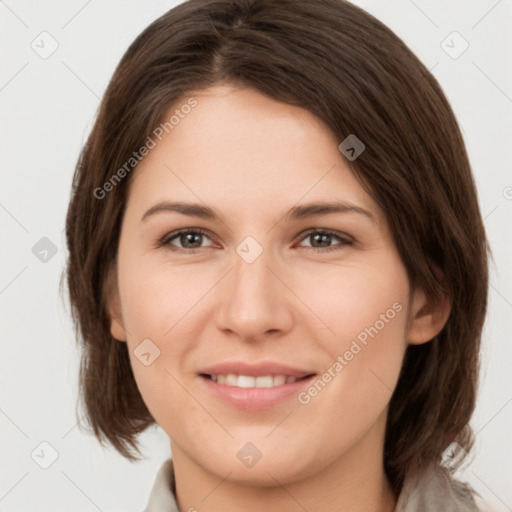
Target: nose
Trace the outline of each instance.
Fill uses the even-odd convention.
[[[294,319],[294,296],[289,287],[284,270],[277,260],[273,258],[269,251],[264,250],[254,261],[234,251],[233,258],[233,268],[223,280],[223,285],[219,287],[215,318],[217,326],[220,330],[236,335],[241,341],[252,342],[262,341],[270,336],[275,338],[283,335],[291,330]]]

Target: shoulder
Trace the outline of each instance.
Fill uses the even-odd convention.
[[[175,494],[175,484],[174,469],[172,459],[168,458],[161,466],[156,476],[146,507],[142,512],[179,512],[176,501]]]
[[[474,497],[476,493],[469,484],[454,479],[446,468],[442,466],[432,466],[421,474],[407,477],[406,478],[394,512],[479,512]]]

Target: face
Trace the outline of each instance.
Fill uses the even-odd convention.
[[[405,268],[394,244],[383,212],[362,188],[338,149],[339,141],[309,111],[272,100],[256,91],[223,85],[194,93],[197,104],[163,137],[136,168],[123,221],[117,263],[118,290],[111,306],[112,336],[127,343],[136,382],[151,414],[171,439],[172,451],[214,474],[238,481],[269,482],[269,473],[282,484],[307,477],[338,461],[347,461],[382,447],[388,403],[396,384],[407,343],[427,341],[434,333],[416,330],[413,317],[423,304],[421,295],[411,294]],[[332,209],[311,206],[320,203],[338,206]]]

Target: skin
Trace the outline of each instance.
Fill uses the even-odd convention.
[[[397,502],[383,469],[383,445],[389,400],[396,385],[407,344],[427,343],[444,327],[451,306],[447,300],[433,304],[421,290],[411,290],[403,263],[395,246],[384,214],[360,185],[338,148],[339,141],[320,120],[304,109],[278,102],[252,90],[226,84],[193,93],[199,104],[142,160],[135,172],[122,225],[117,264],[117,282],[110,299],[111,333],[116,339],[127,342],[136,382],[153,417],[169,436],[174,463],[179,508],[215,511],[321,510],[325,512],[344,510],[393,511]],[[366,327],[372,326],[396,302],[404,308],[305,406],[294,397],[263,412],[237,409],[212,396],[197,373],[203,367],[228,360],[277,361],[323,375]],[[355,212],[333,213],[287,222],[283,213],[300,203],[342,200],[366,209],[374,218]],[[163,210],[141,220],[145,212],[161,201],[197,202],[219,210],[224,220],[201,219]],[[235,250],[247,236],[252,236],[264,251],[253,263],[247,263]],[[133,353],[142,340],[150,338],[161,354],[147,367]],[[183,228],[203,228],[209,235],[197,235],[187,247],[187,237],[176,237],[164,247],[157,244],[162,237]],[[235,455],[249,441],[261,451],[262,458],[249,469]],[[334,236],[323,241],[305,233],[312,228],[334,230],[353,243],[348,244]]]

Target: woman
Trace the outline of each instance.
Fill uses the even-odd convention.
[[[169,436],[172,455],[158,473],[146,510],[245,510],[477,511],[471,488],[450,476],[474,444],[469,423],[475,405],[479,346],[487,301],[487,243],[465,146],[454,115],[436,80],[395,34],[363,10],[343,0],[289,0],[191,1],[178,5],[149,26],[128,49],[109,84],[92,131],[77,166],[67,220],[68,284],[75,322],[82,342],[81,396],[90,426],[101,443],[106,439],[130,460],[137,460],[137,435],[156,422]]]

